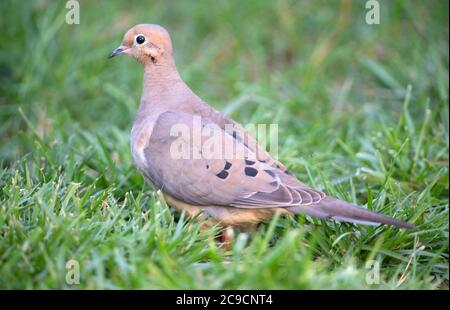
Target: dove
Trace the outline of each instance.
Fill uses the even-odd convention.
[[[160,191],[168,205],[192,217],[205,217],[209,221],[226,228],[233,227],[251,227],[262,221],[271,219],[276,213],[289,215],[301,214],[326,219],[359,224],[376,225],[385,224],[406,229],[413,229],[414,225],[366,209],[328,195],[303,183],[290,173],[282,163],[273,157],[237,122],[210,106],[194,93],[182,79],[179,73],[174,59],[172,42],[168,31],[161,26],[153,24],[139,24],[127,31],[123,38],[121,45],[110,54],[109,58],[122,54],[130,55],[143,65],[144,73],[141,99],[131,132],[131,150],[134,163],[145,179],[154,189]],[[217,141],[216,145],[210,141]]]

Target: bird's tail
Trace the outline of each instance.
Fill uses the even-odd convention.
[[[291,212],[298,213],[302,213],[311,216],[333,219],[339,221],[350,222],[360,224],[372,225],[385,224],[395,226],[399,228],[410,229],[414,229],[415,225],[400,221],[388,216],[367,210],[344,201],[331,197],[326,197],[316,204],[312,205],[298,206],[288,208]]]

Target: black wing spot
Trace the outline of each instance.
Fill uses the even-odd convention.
[[[206,165],[206,169],[209,169],[209,165]]]
[[[254,168],[250,167],[245,167],[245,173],[247,176],[254,177],[258,174],[258,170]]]
[[[247,165],[254,165],[255,163],[255,161],[245,159],[246,166]]]
[[[235,131],[233,131],[232,135],[235,140],[237,137],[237,132]]]
[[[223,170],[216,175],[216,176],[222,179],[228,178],[227,177],[229,174],[227,171]]]
[[[275,173],[271,170],[263,170],[272,177],[275,178]]]
[[[227,160],[223,169],[225,170],[229,170],[231,168],[232,164],[229,162]]]
[[[293,174],[287,170],[286,170],[283,172],[290,176],[293,176]]]

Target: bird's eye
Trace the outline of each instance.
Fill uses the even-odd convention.
[[[140,45],[144,43],[145,43],[146,39],[146,37],[145,36],[140,34],[141,35],[137,35],[135,39],[136,43]]]

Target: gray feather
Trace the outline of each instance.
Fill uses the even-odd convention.
[[[385,224],[407,229],[414,229],[414,225],[401,221],[395,219],[388,216],[371,211],[332,197],[326,197],[316,204],[309,206],[297,206],[288,208],[291,212],[304,214],[317,217],[332,219],[339,221],[349,222],[361,224],[372,225]]]

